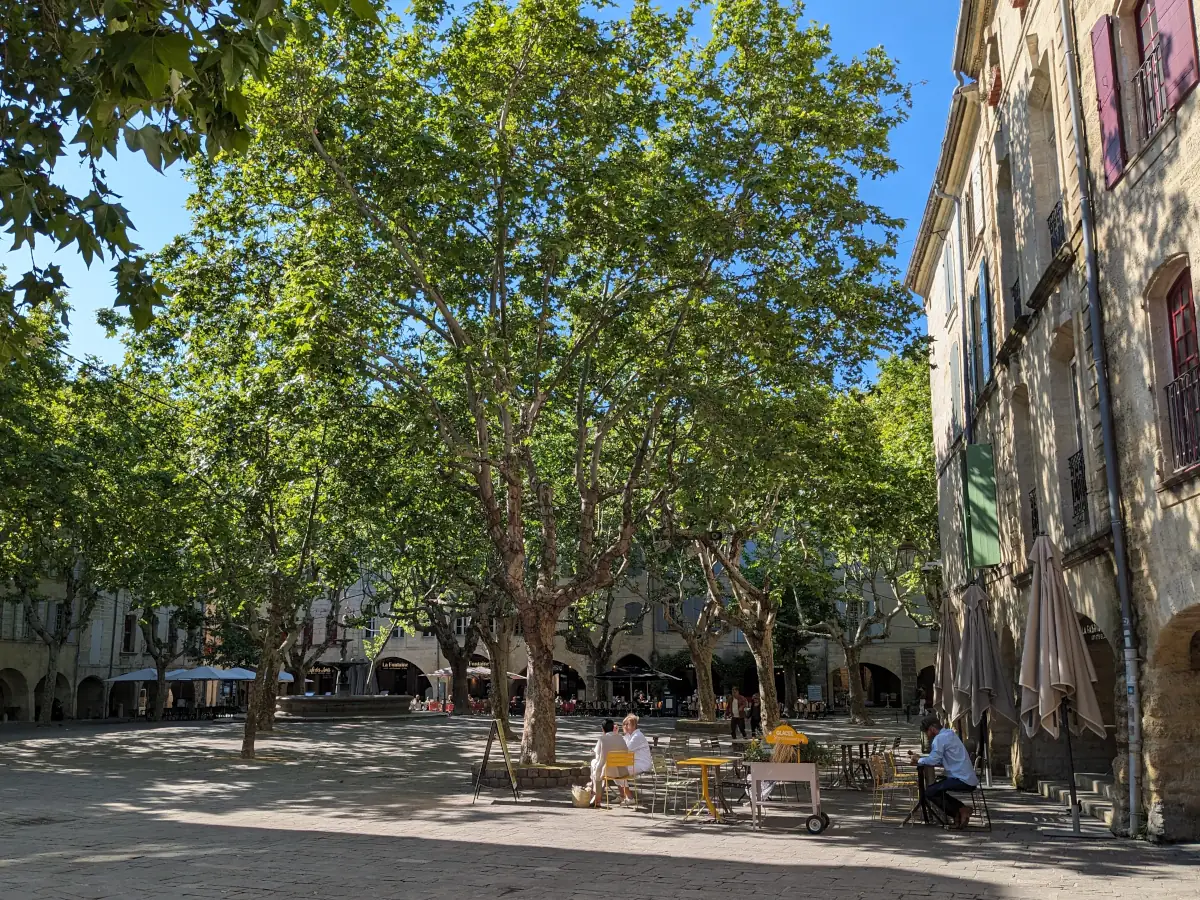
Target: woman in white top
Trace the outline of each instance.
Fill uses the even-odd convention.
[[[627,748],[634,753],[634,774],[639,774],[651,771],[653,767],[651,749],[647,739],[638,727],[639,719],[635,714],[629,714],[623,721],[623,727]]]

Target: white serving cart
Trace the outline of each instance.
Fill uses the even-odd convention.
[[[750,798],[752,810],[752,826],[760,829],[766,809],[785,809],[794,810],[806,815],[805,828],[810,834],[821,834],[829,825],[831,819],[822,811],[817,763],[787,763],[753,762],[749,764],[750,776]],[[808,786],[808,800],[774,799],[762,800],[762,782],[773,782],[778,785],[791,784]],[[802,792],[797,791],[798,799]]]

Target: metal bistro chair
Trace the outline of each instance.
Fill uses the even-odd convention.
[[[898,794],[906,795],[909,802],[907,809],[916,801],[916,781],[898,780],[893,761],[880,754],[873,754],[869,757],[868,764],[873,788],[872,805],[872,820],[885,821],[886,811],[891,809],[893,798]]]
[[[662,808],[664,817],[668,814],[668,807],[674,802],[677,809],[681,794],[683,799],[683,809],[687,810],[701,799],[701,777],[688,771],[681,771],[671,756],[657,755],[653,757],[655,778],[655,791],[651,806],[652,816],[657,806],[658,788],[661,784],[663,801]]]
[[[984,786],[981,783],[969,792],[965,791],[952,791],[946,792],[967,804],[972,808],[971,815],[966,824],[965,828],[976,828],[989,832],[993,829]],[[949,817],[947,816],[943,827],[949,827]]]
[[[682,752],[683,753],[689,752],[690,744],[690,738],[685,735],[672,735],[669,739],[668,745],[670,753],[674,754]]]
[[[607,809],[612,809],[609,799],[609,782],[622,782],[628,785],[633,785],[634,800],[635,808],[638,802],[636,789],[637,779],[633,773],[634,763],[634,753],[630,751],[610,751],[605,758],[605,766],[601,778],[601,789],[603,793],[603,804]]]

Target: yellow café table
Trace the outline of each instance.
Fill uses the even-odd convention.
[[[698,812],[705,806],[716,821],[720,821],[719,810],[711,798],[709,768],[717,770],[719,785],[719,771],[722,766],[740,761],[738,757],[693,757],[676,760],[676,766],[685,767],[699,767],[701,772],[701,786],[702,800],[694,805],[685,816],[685,820]]]

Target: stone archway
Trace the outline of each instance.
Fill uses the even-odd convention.
[[[873,707],[899,706],[901,702],[902,682],[898,675],[885,667],[874,663],[861,663],[860,668],[861,681],[866,701]]]
[[[417,695],[422,697],[430,683],[422,670],[414,663],[406,659],[394,656],[381,659],[376,665],[375,675],[378,693]]]
[[[140,685],[136,682],[118,682],[113,684],[109,693],[108,708],[109,717],[126,718],[133,718],[138,714]]]
[[[1148,828],[1155,836],[1172,841],[1192,841],[1200,839],[1200,603],[1175,615],[1162,629],[1143,674],[1143,729],[1145,772],[1144,798],[1148,805]]]
[[[28,683],[24,676],[19,670],[11,668],[0,669],[0,719],[11,721],[29,721],[32,717],[32,711],[29,706]]]
[[[98,677],[90,676],[83,679],[77,687],[76,694],[75,717],[79,719],[98,719],[104,717],[104,684]]]
[[[917,678],[917,686],[922,703],[932,707],[933,688],[936,672],[936,667],[930,664],[919,671]]]
[[[56,674],[55,689],[49,700],[53,705],[51,715],[51,721],[59,721],[65,718],[69,707],[71,696],[70,684],[62,672]],[[35,720],[39,717],[42,704],[47,701],[46,694],[46,680],[44,676],[38,683],[35,690],[35,705],[34,716]]]

